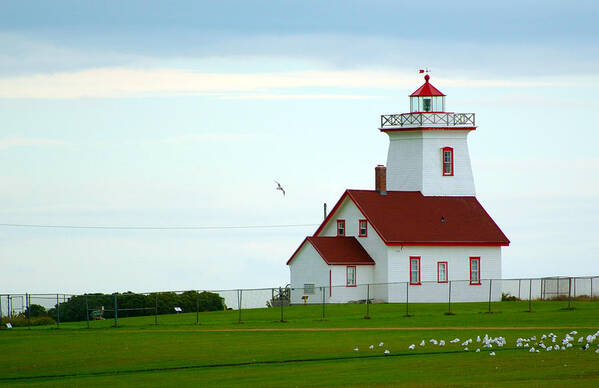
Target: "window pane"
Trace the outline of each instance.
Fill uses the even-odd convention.
[[[355,267],[347,267],[347,285],[355,285]]]
[[[471,259],[471,281],[474,283],[479,283],[480,281],[480,263],[479,259]]]
[[[427,98],[423,99],[423,111],[426,112],[430,112],[431,110],[431,100],[430,98]]]
[[[419,260],[417,259],[411,259],[411,263],[410,280],[413,283],[418,283],[420,282],[419,277]]]
[[[440,263],[439,264],[439,281],[443,281],[441,282],[447,281],[447,263],[442,262]]]
[[[367,222],[365,221],[360,221],[359,226],[359,235],[364,236],[366,235],[367,231]]]

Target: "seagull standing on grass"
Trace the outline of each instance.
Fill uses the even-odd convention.
[[[277,186],[276,190],[281,190],[281,191],[284,197],[285,195],[285,191],[283,187],[282,187],[280,183],[275,180],[274,182],[278,185]]]

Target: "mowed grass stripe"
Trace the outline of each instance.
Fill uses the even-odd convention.
[[[271,360],[230,363],[198,365],[186,365],[171,367],[135,369],[80,373],[29,376],[19,377],[0,378],[0,382],[20,381],[77,377],[87,377],[113,375],[144,373],[182,370],[210,368],[235,367],[258,365],[289,364],[294,363],[337,361],[360,359],[371,359],[395,357],[412,357],[464,353],[464,350],[445,350],[447,351],[423,352],[410,352],[391,354],[381,354],[359,355],[316,358],[308,358],[281,360]],[[518,350],[517,348],[502,347],[489,350],[481,350],[480,353],[489,352],[502,352]]]
[[[585,327],[595,324],[595,319],[599,311],[599,301],[577,301],[572,303],[574,310],[567,310],[568,303],[561,301],[533,301],[533,312],[527,312],[528,302],[493,302],[491,305],[493,313],[488,314],[488,303],[458,303],[452,304],[453,315],[444,315],[448,306],[444,304],[409,304],[410,317],[405,317],[405,304],[370,304],[370,319],[364,319],[366,311],[365,305],[352,304],[348,305],[327,305],[325,309],[326,320],[322,320],[322,306],[314,305],[285,307],[284,312],[285,323],[280,322],[280,310],[276,308],[262,308],[242,310],[241,315],[242,324],[238,323],[239,311],[227,311],[203,312],[198,314],[200,327],[205,329],[290,328],[411,327],[500,327],[518,326],[539,327],[547,326],[566,327]],[[145,328],[152,330],[162,327],[177,328],[196,328],[196,312],[160,315],[157,318],[158,326],[154,325],[155,317],[151,316],[126,318],[124,313],[119,317],[118,324],[120,328]],[[108,319],[101,321],[89,321],[91,329],[107,329],[114,326],[114,320]],[[61,329],[87,329],[87,322],[63,322],[59,325]],[[31,327],[36,330],[50,329],[53,327]]]

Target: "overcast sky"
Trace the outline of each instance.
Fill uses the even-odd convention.
[[[468,136],[478,198],[513,243],[503,250],[503,277],[562,275],[599,275],[599,240],[594,220],[599,218],[598,96],[599,79],[598,10],[596,2],[468,2],[326,1],[245,1],[217,2],[45,2],[0,2],[0,224],[115,226],[192,226],[305,225],[285,228],[205,230],[118,230],[0,227],[0,292],[67,292],[262,287],[285,285],[290,281],[286,260],[322,219],[322,203],[333,205],[346,188],[372,189],[375,165],[386,163],[388,138],[377,130],[381,114],[408,112],[408,95],[422,83],[419,67],[431,68],[432,83],[446,94],[449,111],[476,112],[478,129]],[[287,197],[274,190],[274,178],[286,187]]]

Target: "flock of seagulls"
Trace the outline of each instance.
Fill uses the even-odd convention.
[[[587,350],[592,346],[599,335],[599,331],[586,336],[580,336],[576,339],[578,332],[573,330],[560,339],[554,333],[542,334],[537,340],[537,336],[532,336],[528,338],[524,338],[518,337],[515,344],[516,348],[525,348],[531,353],[538,353],[542,351],[564,351],[577,345],[582,350]],[[469,346],[476,348],[475,352],[479,353],[483,349],[502,348],[508,343],[503,336],[491,337],[486,333],[482,338],[478,335],[475,339],[469,338],[463,341],[457,337],[447,342],[458,345],[465,351],[469,351]],[[422,339],[418,346],[422,348],[427,346],[427,343],[434,346],[443,347],[446,345],[445,340],[429,339],[428,341]],[[412,351],[416,349],[417,345],[413,343],[407,347]],[[382,354],[391,354],[390,350],[385,348]],[[488,351],[489,356],[496,356],[494,351]],[[599,341],[598,341],[595,352],[599,354]],[[384,343],[380,342],[378,348],[384,348]],[[371,350],[375,349],[374,344],[367,347]],[[355,346],[354,351],[359,353],[359,348]]]

